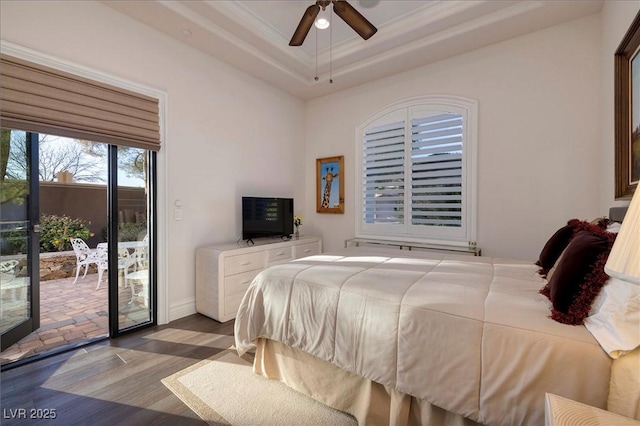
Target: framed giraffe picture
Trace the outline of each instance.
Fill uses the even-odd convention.
[[[320,213],[335,213],[344,214],[344,156],[338,156],[332,157],[317,159],[316,163],[317,177],[317,207],[316,211]]]

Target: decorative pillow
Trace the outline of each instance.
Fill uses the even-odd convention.
[[[569,244],[573,237],[576,228],[581,221],[577,219],[572,219],[564,226],[556,231],[546,243],[541,252],[538,261],[534,264],[540,266],[539,274],[544,277],[554,265],[562,253]]]
[[[616,359],[640,346],[640,286],[611,277],[593,303],[591,314],[584,320],[584,324],[608,355],[612,358]]]
[[[558,259],[545,275],[542,270],[538,271],[541,276],[549,281],[552,279],[553,274],[554,274],[558,264],[560,264],[565,252],[566,252],[566,247],[565,249],[559,257]]]
[[[540,292],[549,297],[552,303],[551,318],[559,322],[576,325],[582,323],[589,313],[593,301],[609,277],[604,271],[604,266],[616,236],[616,234],[610,233],[598,226],[582,222],[577,225],[578,231],[563,253],[554,273]]]
[[[584,224],[588,224],[596,226],[603,229],[613,228],[608,232],[617,232],[615,225],[611,225],[616,223],[605,217],[600,217],[589,222],[572,219],[568,221],[566,225],[555,232],[547,242],[543,248],[538,259],[535,264],[541,267],[538,272],[543,277],[547,277],[549,273],[556,264],[564,251],[574,237],[577,230],[581,229]]]

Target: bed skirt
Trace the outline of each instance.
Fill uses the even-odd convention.
[[[640,420],[640,347],[633,351],[615,360],[612,365],[610,386],[608,399],[607,410],[633,419]]]
[[[355,375],[316,357],[276,341],[259,338],[256,342],[256,356],[254,362],[254,372],[267,378],[281,381],[293,389],[335,409],[348,413],[355,417],[359,425],[385,425],[406,426],[410,425],[467,426],[478,426],[476,422],[441,408],[365,378]]]

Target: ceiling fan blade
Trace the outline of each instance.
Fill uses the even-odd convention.
[[[367,40],[377,32],[377,28],[359,13],[356,9],[347,2],[343,0],[332,0],[333,8],[335,13],[342,19],[357,33],[365,40]]]
[[[314,4],[307,8],[296,29],[289,43],[289,46],[300,46],[302,45],[320,10],[320,6]]]

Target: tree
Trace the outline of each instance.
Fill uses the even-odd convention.
[[[145,184],[145,188],[148,185],[146,172],[147,168],[147,163],[146,150],[129,147],[120,147],[118,153],[118,167],[125,171],[126,175],[130,177],[134,177],[142,179]]]
[[[7,167],[11,144],[10,140],[11,136],[11,130],[7,129],[0,129],[0,180],[4,181],[6,174]]]
[[[129,177],[142,179],[146,183],[146,151],[142,149],[123,146],[118,146],[118,169],[123,171]],[[85,140],[77,140],[78,144],[82,144],[87,153],[94,156],[104,158],[107,154],[107,146],[106,144]]]
[[[8,129],[1,129],[0,136],[0,171],[1,175],[0,180],[0,202],[4,204],[9,202],[20,205],[24,203],[26,195],[28,194],[28,184],[26,180],[26,168],[21,173],[18,169],[12,171],[10,165],[11,161],[11,157],[15,155],[15,146],[21,145],[25,145],[25,136],[24,132],[12,131]]]
[[[55,181],[59,172],[67,171],[71,173],[75,181],[102,183],[106,182],[105,162],[103,158],[92,151],[86,149],[85,145],[74,140],[48,135],[40,135],[39,146],[39,181]],[[24,179],[27,170],[26,157],[27,144],[25,140],[26,134],[22,132],[11,132],[12,136],[6,175],[10,179]]]
[[[106,183],[107,177],[107,162],[108,144],[79,139],[75,139],[39,134],[39,181],[55,181],[59,173],[65,171],[71,173],[75,182]],[[2,181],[7,180],[13,182],[26,180],[27,172],[26,154],[27,150],[26,132],[2,129],[0,167],[5,171],[2,175]],[[124,172],[126,176],[142,180],[146,187],[146,150],[137,148],[120,146],[118,150],[118,170]],[[3,195],[3,202],[8,199]]]

